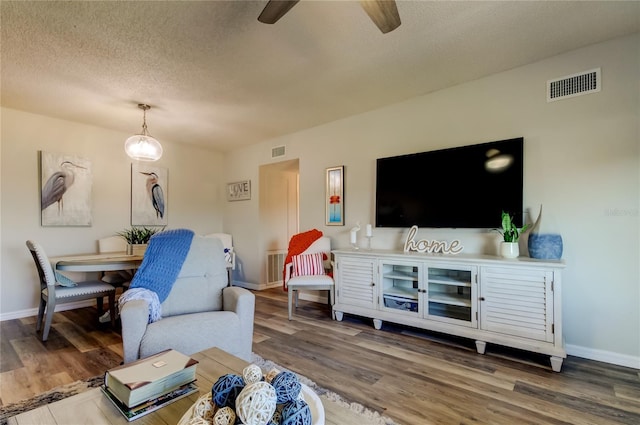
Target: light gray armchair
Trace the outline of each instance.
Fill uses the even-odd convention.
[[[162,303],[162,319],[148,324],[149,310],[146,300],[129,300],[121,307],[122,332],[124,356],[125,363],[172,348],[185,354],[190,355],[211,347],[216,347],[251,362],[253,329],[255,305],[255,296],[248,290],[238,287],[227,287],[227,272],[222,243],[216,238],[207,238],[200,236],[194,236],[188,253],[177,279],[168,296]]]

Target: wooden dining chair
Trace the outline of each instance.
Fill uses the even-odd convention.
[[[115,286],[99,281],[92,281],[74,282],[55,272],[43,248],[36,241],[28,240],[26,244],[35,262],[39,277],[40,285],[40,301],[36,327],[36,331],[40,331],[44,317],[44,327],[41,340],[47,341],[56,304],[93,299],[97,299],[98,315],[102,315],[104,296],[108,297],[111,321],[113,327],[115,323]]]

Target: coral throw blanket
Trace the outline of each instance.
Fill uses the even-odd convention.
[[[288,251],[284,264],[283,277],[283,288],[286,292],[287,289],[285,280],[286,276],[286,269],[291,262],[294,255],[298,255],[302,253],[318,239],[323,236],[322,232],[316,229],[311,230],[294,235],[289,242]]]

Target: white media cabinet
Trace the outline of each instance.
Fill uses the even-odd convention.
[[[377,250],[334,250],[335,303],[333,309],[336,320],[341,321],[344,313],[372,318],[375,329],[380,329],[383,321],[387,321],[473,339],[479,354],[484,354],[487,342],[548,355],[553,371],[560,372],[563,360],[566,356],[562,335],[561,292],[561,271],[565,266],[562,261],[537,260],[529,258],[505,259],[493,256],[449,255]]]

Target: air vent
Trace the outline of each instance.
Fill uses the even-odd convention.
[[[547,81],[547,102],[559,100],[591,93],[598,92],[601,90],[601,68],[595,69]]]
[[[271,158],[276,158],[285,156],[286,150],[285,151],[285,146],[276,146],[278,147],[273,147],[271,151]]]

